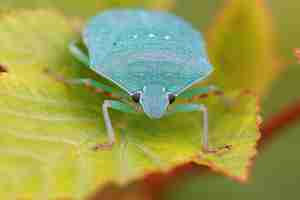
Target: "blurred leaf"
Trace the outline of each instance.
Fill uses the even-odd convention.
[[[294,53],[296,57],[299,64],[300,64],[300,49],[298,48],[294,50]]]
[[[201,152],[202,122],[200,113],[179,114],[159,120],[151,120],[143,115],[130,115],[112,112],[112,119],[118,138],[117,143],[111,151],[101,151],[95,152],[90,149],[96,143],[107,141],[106,133],[100,109],[103,102],[102,98],[81,87],[68,87],[50,77],[44,73],[45,69],[50,67],[70,78],[81,77],[86,77],[90,74],[78,66],[68,52],[67,48],[70,41],[79,35],[74,34],[66,18],[54,12],[48,11],[17,11],[2,16],[0,22],[0,42],[1,46],[0,63],[8,68],[8,73],[0,74],[0,109],[2,125],[0,129],[0,174],[4,174],[9,179],[0,179],[0,196],[7,200],[16,197],[38,199],[72,197],[77,199],[81,198],[97,187],[111,181],[123,183],[142,177],[146,174],[157,170],[168,171],[176,165],[192,161],[209,166],[226,174],[244,180],[247,176],[249,161],[255,154],[255,145],[259,135],[256,125],[256,100],[253,96],[240,95],[240,92],[228,92],[228,97],[237,100],[235,106],[227,109],[220,100],[213,96],[201,101],[208,106],[210,113],[210,144],[214,147],[221,147],[225,145],[233,145],[232,149],[222,154],[205,154]]]
[[[146,8],[167,10],[172,9],[175,5],[175,0],[90,0],[86,1],[82,0],[78,1],[70,0],[61,0],[57,1],[49,0],[28,0],[24,1],[16,0],[1,0],[0,5],[0,9],[21,8],[55,8],[63,11],[63,13],[74,16],[85,16],[85,17],[94,15],[98,12],[104,9],[114,8],[119,7],[141,7]]]
[[[216,72],[215,77],[222,76],[226,76],[227,81],[225,87],[232,89],[243,88],[252,90],[259,94],[265,91],[268,87],[271,81],[279,74],[280,70],[278,66],[278,58],[274,57],[273,43],[274,41],[270,16],[262,1],[229,0],[231,1],[226,1],[226,6],[217,18],[215,23],[209,33],[209,53],[216,68]],[[217,83],[219,79],[216,78]]]

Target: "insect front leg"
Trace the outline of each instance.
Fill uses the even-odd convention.
[[[224,147],[216,149],[211,148],[209,144],[209,135],[208,110],[206,106],[202,104],[186,104],[182,105],[178,105],[173,108],[168,114],[171,114],[181,112],[190,112],[199,111],[203,113],[203,129],[202,144],[202,148],[204,152],[209,153],[216,153],[224,149],[224,148],[229,150],[230,146],[226,145]]]
[[[136,111],[131,107],[126,104],[119,101],[109,100],[105,100],[102,106],[103,115],[104,119],[105,126],[107,131],[108,141],[108,142],[95,145],[93,149],[96,150],[110,150],[113,146],[115,142],[115,135],[114,130],[112,126],[111,119],[109,115],[108,109],[110,108],[116,110],[127,113],[136,113]]]

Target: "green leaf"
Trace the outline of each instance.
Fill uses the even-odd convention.
[[[254,1],[232,0],[225,3],[227,3],[225,7],[217,18],[215,23],[209,33],[209,53],[213,63],[216,68],[215,79],[217,83],[221,76],[226,76],[226,85],[221,83],[225,88],[235,89],[244,88],[253,90],[258,94],[265,92],[268,88],[272,80],[273,80],[278,76],[281,71],[278,64],[278,58],[276,58],[273,48],[274,44],[274,34],[272,30],[271,18],[263,1]]]
[[[103,102],[101,95],[96,95],[82,87],[69,87],[55,80],[44,73],[44,69],[51,68],[69,78],[95,76],[78,65],[70,55],[67,48],[70,41],[77,37],[69,24],[70,20],[53,11],[20,11],[2,15],[0,19],[0,41],[1,47],[0,64],[7,66],[8,73],[0,73],[0,118],[1,122],[0,133],[0,174],[10,178],[0,180],[0,196],[4,199],[10,199],[14,197],[34,199],[60,198],[69,197],[79,199],[86,195],[97,187],[111,181],[123,183],[142,177],[146,174],[159,170],[166,171],[177,165],[192,161],[212,167],[229,175],[243,179],[247,177],[249,161],[255,154],[255,145],[259,135],[256,124],[256,100],[253,96],[241,95],[239,91],[227,91],[228,97],[235,103],[233,107],[228,108],[215,96],[202,100],[209,108],[210,136],[210,144],[214,147],[221,147],[225,145],[233,145],[231,150],[218,154],[204,154],[201,150],[202,124],[202,117],[200,113],[179,114],[159,120],[151,120],[142,115],[130,115],[112,111],[111,116],[118,140],[112,151],[91,151],[93,144],[106,141],[106,132],[100,108]]]

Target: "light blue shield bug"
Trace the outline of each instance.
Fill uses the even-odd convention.
[[[213,70],[212,66],[209,62],[205,50],[205,45],[200,33],[196,30],[188,23],[179,17],[165,12],[126,9],[124,10],[112,10],[100,13],[89,21],[82,34],[82,40],[87,50],[86,54],[75,41],[70,46],[70,50],[73,55],[86,66],[101,76],[109,80],[121,88],[124,93],[117,92],[112,88],[108,86],[90,79],[81,79],[67,81],[70,83],[83,84],[95,87],[97,91],[101,91],[116,99],[105,100],[102,106],[105,124],[108,134],[108,143],[96,145],[96,149],[102,149],[111,148],[115,141],[114,132],[107,108],[109,108],[128,113],[134,113],[143,111],[149,118],[158,119],[167,114],[179,112],[184,112],[201,111],[203,115],[203,147],[205,151],[210,151],[208,143],[208,114],[207,109],[204,105],[194,104],[187,104],[175,105],[169,108],[167,107],[174,102],[175,98],[188,99],[202,95],[217,89],[212,86],[201,88],[188,89],[194,84],[199,82],[208,77]]]

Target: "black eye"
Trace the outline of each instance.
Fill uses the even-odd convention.
[[[133,101],[136,103],[139,103],[141,94],[138,92],[136,93],[131,96]]]
[[[174,103],[174,102],[176,98],[176,96],[172,94],[170,94],[168,95],[169,103],[170,104]]]

